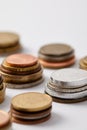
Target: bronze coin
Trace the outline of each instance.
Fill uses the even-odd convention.
[[[14,71],[6,69],[4,69],[6,68],[1,65],[0,68],[0,70],[5,73],[15,75],[27,75],[36,73],[42,69],[40,64],[39,64],[36,69],[32,69],[28,71],[16,71],[12,70]]]
[[[66,61],[74,57],[74,52],[70,53],[72,54],[61,56],[51,56],[40,54],[39,53],[39,57],[38,55],[39,59],[41,59],[45,61],[52,62],[61,62]]]
[[[16,89],[20,89],[33,87],[43,82],[45,80],[43,79],[45,78],[41,77],[37,80],[32,81],[25,83],[9,83],[5,82],[5,87],[7,88]]]
[[[10,111],[12,116],[12,117],[22,119],[28,120],[26,119],[31,120],[40,119],[45,117],[51,113],[52,107],[49,108],[43,111],[37,112],[23,112],[15,110],[12,106]]]
[[[19,38],[18,34],[10,32],[0,32],[0,48],[3,48],[1,49],[5,48],[12,47],[18,44],[19,40]]]
[[[51,56],[62,56],[70,54],[75,51],[73,50],[74,49],[70,46],[66,44],[48,44],[46,45],[41,47],[39,51],[40,54]]]
[[[28,124],[32,124],[30,125],[35,124],[37,124],[42,123],[50,119],[51,115],[50,113],[49,115],[41,119],[31,120],[24,120],[20,119],[20,120],[17,118],[12,117],[12,122],[14,122],[20,124],[26,124],[24,125]]]

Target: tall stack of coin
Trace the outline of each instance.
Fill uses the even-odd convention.
[[[50,68],[61,68],[70,66],[75,63],[75,58],[74,49],[70,46],[66,44],[47,44],[49,45],[42,46],[39,51],[39,60],[41,64],[45,67]]]
[[[21,47],[18,34],[10,32],[0,32],[0,54],[3,53],[11,52],[21,49]]]
[[[30,92],[26,93],[20,94],[12,98],[11,104],[11,108],[10,112],[12,117],[12,121],[20,124],[35,124],[43,122],[49,119],[51,114],[52,104],[52,98],[46,94],[39,93],[35,92]]]
[[[42,68],[37,58],[31,55],[25,54],[14,54],[9,56],[2,62],[1,66],[0,71],[3,77],[6,87],[11,88],[22,88],[31,87],[40,83],[43,81],[42,70]]]
[[[61,69],[56,71],[51,74],[50,79],[50,80],[47,85],[45,91],[46,93],[52,96],[54,101],[66,103],[70,103],[82,101],[87,99],[87,71],[80,69],[68,68],[66,69]]]
[[[3,84],[3,80],[1,74],[0,77],[0,102],[1,104],[4,100],[5,96],[5,85]]]
[[[82,58],[79,63],[81,69],[87,70],[87,56],[86,56]]]

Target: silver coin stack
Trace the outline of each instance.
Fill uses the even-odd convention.
[[[52,96],[54,101],[65,103],[70,103],[82,101],[87,99],[87,71],[79,69],[69,68],[65,69],[61,69],[56,71],[51,74],[49,82],[48,81],[47,85],[45,89],[45,92],[51,96]]]

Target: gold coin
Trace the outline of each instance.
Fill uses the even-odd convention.
[[[18,34],[14,33],[6,32],[0,32],[0,48],[5,48],[14,46],[17,42],[18,44],[19,38]]]
[[[35,73],[28,75],[13,75],[5,73],[1,71],[1,73],[3,77],[4,82],[18,83],[20,82],[23,83],[36,80],[42,76],[42,71],[43,73],[42,68],[41,70]]]
[[[22,49],[22,46],[19,44],[15,45],[16,46],[6,48],[0,49],[0,53],[6,53],[9,52],[7,53],[12,52],[13,54],[14,51]]]
[[[18,72],[30,71],[36,69],[40,66],[40,63],[39,62],[34,65],[30,67],[23,67],[25,68],[21,67],[23,68],[19,67],[13,67],[7,64],[5,60],[4,60],[2,64],[2,65],[5,69],[13,71],[18,71],[16,72],[20,71]]]
[[[87,66],[84,64],[84,59],[82,58],[79,63],[81,69],[87,70]]]
[[[29,112],[35,112],[44,110],[50,107],[51,107],[52,103],[52,98],[46,94],[44,94],[36,92],[30,92],[28,93],[20,94],[14,97],[13,98],[11,102],[12,107],[17,110]]]

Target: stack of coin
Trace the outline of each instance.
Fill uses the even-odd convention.
[[[39,51],[39,60],[41,64],[45,67],[50,68],[60,68],[67,67],[75,63],[75,58],[74,49],[70,46],[66,44],[47,44],[49,45],[42,46]]]
[[[46,94],[39,93],[35,92],[30,92],[26,93],[20,94],[12,98],[11,105],[11,107],[10,112],[12,117],[12,121],[20,124],[35,124],[43,122],[49,119],[51,114],[52,104],[52,98]]]
[[[81,69],[87,70],[87,56],[86,56],[82,58],[79,63]]]
[[[3,82],[2,76],[0,74],[0,103],[2,103],[5,97],[5,86]]]
[[[22,47],[21,46],[19,42],[19,38],[18,34],[17,34],[10,32],[0,32],[0,53],[4,53],[11,52],[18,50]]]
[[[37,58],[31,55],[27,54],[15,54],[8,56],[2,63],[0,69],[0,71],[3,77],[4,83],[5,81],[5,86],[9,88],[22,88],[31,87],[40,83],[43,81],[42,71],[42,67],[41,67],[40,63],[39,63]]]
[[[66,69],[61,69],[56,71],[51,74],[50,80],[47,85],[45,91],[48,94],[53,97],[53,100],[58,102],[69,103],[77,102],[82,101],[87,99],[87,71],[80,69],[68,68]]]
[[[11,121],[10,116],[7,112],[0,110],[0,130],[10,130],[11,126]]]

